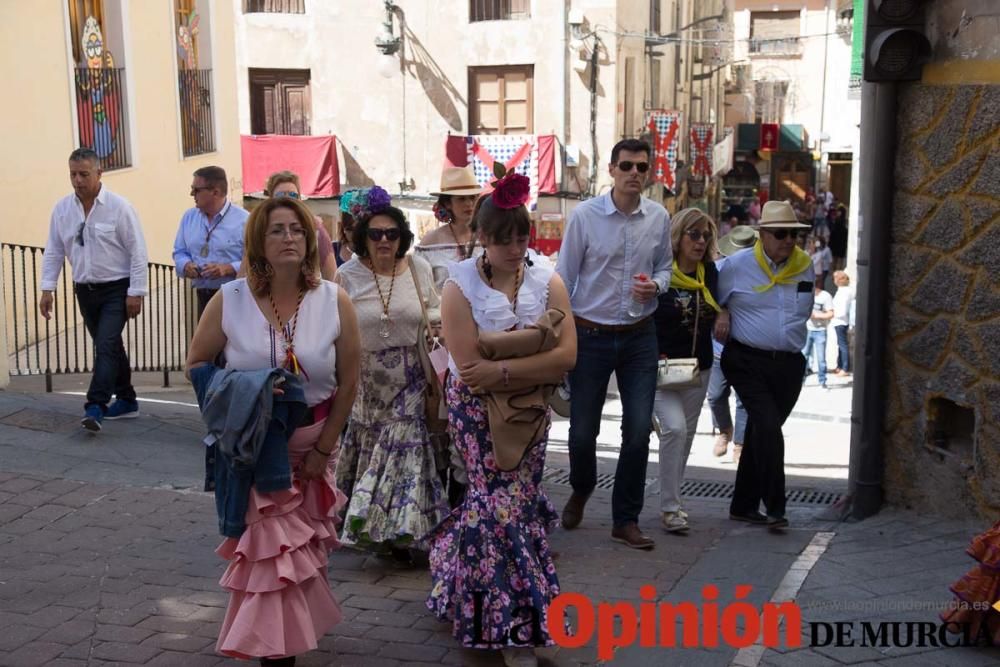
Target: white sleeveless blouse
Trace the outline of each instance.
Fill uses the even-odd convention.
[[[334,344],[340,333],[338,298],[339,287],[332,282],[322,281],[319,287],[306,292],[299,311],[294,342],[296,356],[308,376],[308,380],[303,376],[306,405],[313,406],[329,398],[337,388],[336,375],[336,351]],[[285,355],[281,336],[275,332],[257,304],[245,278],[241,278],[224,284],[221,288],[223,295],[222,327],[227,339],[224,351],[228,368],[244,371],[278,367],[282,364]]]
[[[517,309],[515,313],[510,302],[505,294],[491,287],[481,278],[477,265],[477,258],[472,258],[450,265],[450,277],[444,282],[457,284],[470,305],[475,323],[481,331],[504,331],[513,327],[522,328],[535,324],[548,307],[548,289],[555,268],[547,258],[529,249],[529,257],[533,265],[527,268],[517,296]],[[453,373],[458,374],[454,359],[449,356],[449,366]]]

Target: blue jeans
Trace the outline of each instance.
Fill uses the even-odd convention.
[[[597,482],[596,443],[611,373],[615,373],[623,407],[621,444],[616,471],[612,499],[612,517],[615,528],[637,520],[643,506],[651,424],[655,392],[658,350],[653,320],[649,319],[643,326],[631,331],[612,332],[577,325],[578,351],[576,366],[570,374],[571,408],[569,437],[570,479],[574,492],[586,496],[592,492]]]
[[[707,395],[714,427],[720,431],[733,429],[732,442],[743,445],[747,419],[747,414],[739,395],[732,388],[721,369],[720,359],[716,356],[711,372]],[[729,399],[730,393],[734,393],[736,402],[735,415],[735,429],[732,415],[729,409]]]
[[[96,285],[76,284],[75,291],[81,314],[88,332],[93,340],[95,351],[93,372],[86,399],[86,406],[99,405],[105,409],[113,394],[123,401],[136,401],[136,394],[131,382],[131,369],[122,339],[122,332],[127,321],[126,300],[130,279],[125,279]]]
[[[815,346],[816,355],[818,359],[818,378],[820,385],[826,385],[827,376],[826,357],[827,334],[826,329],[821,329],[816,331],[810,330],[807,333],[807,340],[802,353],[806,360],[806,368],[811,367],[812,359],[812,353]]]
[[[834,327],[838,345],[837,367],[843,371],[850,372],[851,368],[848,335],[848,325],[838,325]]]

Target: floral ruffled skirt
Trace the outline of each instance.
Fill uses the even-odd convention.
[[[444,519],[448,511],[447,501],[426,427],[424,413],[426,380],[415,347],[397,347],[363,354],[358,393],[348,425],[337,469],[337,484],[349,497],[342,536],[343,543],[375,551],[420,546],[428,533]]]
[[[293,488],[273,493],[260,493],[252,487],[246,518],[247,530],[238,538],[226,538],[215,552],[230,562],[219,583],[231,593],[216,648],[218,652],[236,658],[281,657],[301,654],[317,648],[318,639],[343,618],[328,582],[326,574],[328,552],[338,548],[336,517],[346,502],[345,496],[336,488],[332,464],[321,479],[301,480],[296,469],[318,440],[325,421],[296,429],[288,443],[289,456],[293,474]]]
[[[972,557],[979,563],[949,588],[957,598],[957,607],[941,614],[942,621],[955,625],[951,629],[961,632],[961,626],[966,624],[970,636],[973,640],[980,635],[988,635],[994,646],[1000,645],[1000,613],[991,607],[1000,599],[1000,520],[992,528],[974,538],[967,552]]]
[[[430,559],[433,588],[425,605],[440,619],[452,622],[454,635],[464,647],[493,649],[525,645],[547,646],[554,644],[547,630],[547,614],[550,603],[559,593],[559,585],[546,534],[556,525],[557,513],[541,489],[546,439],[531,449],[517,469],[506,473],[495,466],[485,404],[471,393],[466,385],[451,377],[446,390],[449,409],[449,432],[467,467],[469,482],[464,500],[435,531]]]

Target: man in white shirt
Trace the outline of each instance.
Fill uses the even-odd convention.
[[[739,395],[749,415],[730,510],[730,519],[782,529],[789,525],[785,515],[784,447],[782,426],[794,407],[801,390],[805,361],[802,351],[806,341],[806,322],[812,314],[815,278],[811,258],[796,245],[797,235],[809,226],[798,222],[790,203],[771,200],[764,205],[759,226],[760,238],[753,248],[740,251],[727,258],[719,272],[719,303],[724,309],[716,319],[715,338],[726,343],[720,361],[723,372]],[[766,516],[759,511],[762,500],[767,512]]]
[[[54,303],[53,295],[65,259],[69,259],[79,308],[96,350],[92,379],[88,390],[82,426],[89,431],[100,432],[102,419],[132,418],[138,416],[138,405],[131,381],[131,369],[121,336],[127,318],[135,318],[141,311],[143,298],[148,292],[148,256],[139,220],[131,204],[102,186],[100,158],[92,149],[80,148],[72,152],[69,159],[70,177],[75,193],[60,200],[53,209],[42,265],[40,312],[45,319],[50,319]],[[108,407],[112,394],[118,399]]]
[[[611,373],[615,373],[622,404],[622,437],[612,498],[613,539],[635,549],[652,549],[655,542],[640,531],[637,522],[643,505],[658,352],[652,315],[657,305],[657,295],[669,286],[672,257],[668,214],[663,207],[641,195],[651,163],[651,148],[646,142],[632,139],[619,142],[612,150],[609,170],[615,184],[610,192],[583,202],[571,213],[558,258],[557,270],[568,288],[577,329],[578,351],[576,366],[570,374],[570,429],[569,433],[570,479],[573,492],[562,514],[562,525],[570,530],[580,524],[587,499],[596,485],[596,443]]]
[[[826,363],[827,329],[830,321],[834,316],[834,310],[833,297],[823,289],[821,279],[818,275],[815,280],[813,311],[806,323],[807,331],[807,339],[803,351],[806,362],[807,372],[811,365],[814,350],[817,358],[819,384],[823,389],[827,389],[827,368]]]

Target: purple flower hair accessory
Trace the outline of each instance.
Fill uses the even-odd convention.
[[[377,185],[357,191],[354,195],[350,202],[350,212],[356,218],[369,217],[379,213],[391,206],[391,197],[387,191]]]

